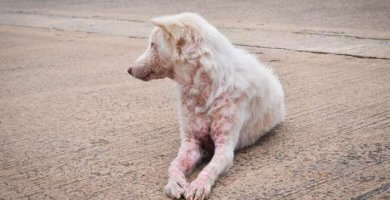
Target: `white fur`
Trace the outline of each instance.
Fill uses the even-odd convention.
[[[232,166],[233,162],[234,150],[240,149],[253,144],[268,131],[284,120],[285,115],[284,94],[282,87],[277,77],[271,69],[258,62],[254,56],[241,49],[235,47],[213,26],[197,14],[189,13],[183,13],[178,15],[161,17],[153,19],[152,23],[162,29],[164,33],[159,36],[160,47],[159,51],[163,58],[164,66],[170,67],[175,75],[173,79],[178,83],[178,92],[183,97],[187,91],[193,99],[179,103],[179,110],[182,142],[177,158],[173,161],[169,170],[169,180],[165,190],[168,195],[175,198],[183,196],[187,199],[204,199],[209,193],[211,188],[218,176]],[[188,184],[185,177],[196,165],[202,156],[199,145],[202,140],[193,140],[188,138],[201,138],[200,134],[210,135],[215,145],[214,155],[209,163],[192,183]],[[190,34],[185,26],[190,27],[193,32],[191,37],[198,42],[192,44],[188,40],[185,47],[176,48],[175,45],[178,40]],[[196,99],[203,91],[209,91],[205,104],[196,104]],[[203,72],[210,78],[210,83],[206,83],[200,78]],[[202,126],[209,127],[210,133],[202,133]],[[222,104],[222,97],[229,99],[230,104]],[[211,115],[216,112],[223,117],[216,119]],[[222,119],[223,124],[220,126],[212,125]],[[136,61],[145,60],[145,55],[152,55],[147,53]],[[200,65],[200,69],[194,69],[196,65]],[[187,107],[195,106],[193,111]],[[152,35],[159,31],[154,29]],[[231,119],[224,121],[224,117]]]

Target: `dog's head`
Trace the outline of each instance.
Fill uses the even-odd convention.
[[[201,44],[201,34],[199,30],[199,22],[206,23],[206,21],[197,14],[189,13],[185,13],[177,15],[159,17],[151,20],[151,21],[156,27],[150,35],[147,49],[130,67],[128,70],[129,74],[137,78],[145,81],[168,77],[175,80],[184,79],[190,75],[189,74],[195,70],[201,53],[200,42]]]

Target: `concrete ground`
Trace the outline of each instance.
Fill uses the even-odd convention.
[[[1,0],[0,8],[0,199],[167,199],[161,191],[167,180],[167,169],[179,146],[178,124],[176,115],[174,83],[168,79],[145,83],[130,77],[126,71],[128,66],[146,47],[146,38],[152,26],[147,22],[151,17],[185,11],[197,11],[219,28],[234,44],[255,54],[266,64],[272,67],[280,77],[285,89],[288,116],[285,122],[251,147],[237,153],[231,170],[217,181],[209,199],[390,199],[390,2],[386,0],[367,1],[363,0],[245,1],[156,1],[91,1],[55,1],[33,0],[25,1]]]

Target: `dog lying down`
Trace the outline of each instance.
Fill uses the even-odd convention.
[[[259,63],[255,57],[242,50],[237,48],[213,26],[200,16],[193,13],[183,13],[178,15],[158,17],[150,21],[157,27],[151,32],[147,49],[128,70],[129,74],[144,81],[168,77],[176,82],[180,98],[179,110],[181,146],[176,157],[169,167],[169,180],[164,189],[165,193],[173,198],[198,199],[205,199],[210,192],[212,186],[220,174],[224,172],[231,167],[233,163],[234,151],[253,144],[268,131],[284,120],[285,114],[284,93],[280,82],[272,70]],[[186,177],[205,155],[212,155],[210,162],[205,166],[194,181],[188,184]]]

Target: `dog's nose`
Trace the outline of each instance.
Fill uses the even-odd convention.
[[[131,67],[127,70],[130,75],[134,75],[132,73],[132,68]]]

